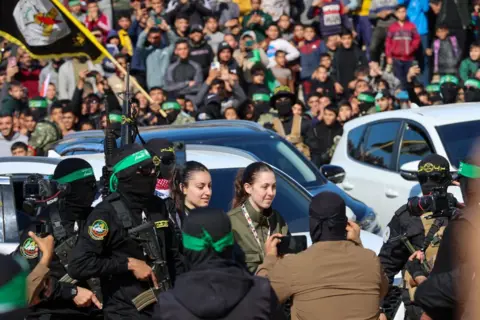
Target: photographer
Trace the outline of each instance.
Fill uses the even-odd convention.
[[[478,198],[478,193],[475,189],[478,185],[480,174],[480,166],[472,161],[468,160],[460,163],[458,174],[463,197],[469,209],[458,213],[454,216],[445,230],[442,242],[438,251],[436,262],[430,275],[422,281],[415,294],[415,303],[421,306],[429,317],[435,320],[453,319],[463,313],[466,302],[469,298],[470,286],[475,276],[472,263],[472,254],[467,245],[478,231],[475,224],[478,214],[478,203],[474,201]],[[412,263],[412,272],[418,272],[419,259],[413,259],[418,257],[422,260],[423,256],[418,254],[411,257]]]
[[[341,197],[334,193],[328,192],[323,192],[316,195],[312,200],[309,211],[310,219],[310,233],[313,245],[301,253],[294,255],[287,255],[279,259],[277,253],[277,244],[282,241],[281,234],[275,234],[270,236],[265,244],[266,256],[264,262],[257,270],[257,275],[268,277],[273,288],[281,304],[289,298],[293,296],[292,319],[319,319],[319,311],[324,319],[377,319],[379,315],[379,307],[380,301],[387,291],[388,284],[380,263],[374,252],[363,248],[360,241],[360,228],[355,224],[347,220],[346,214],[345,203]]]
[[[416,250],[423,249],[427,256],[427,262],[432,266],[438,249],[440,240],[433,242],[433,239],[426,240],[426,236],[436,219],[427,219],[433,213],[412,207],[415,199],[410,198],[408,203],[397,210],[387,227],[384,234],[384,244],[380,250],[379,257],[391,285],[395,275],[404,268],[413,252],[407,246],[411,246]],[[418,178],[423,196],[431,195],[436,189],[440,188],[446,191],[452,180],[449,163],[446,159],[439,155],[435,154],[431,154],[422,159],[418,166]],[[404,278],[406,285],[406,290],[402,293],[402,297],[409,319],[420,319],[422,312],[417,306],[412,303],[415,288],[418,284],[407,272]],[[441,239],[441,235],[445,227],[443,225],[435,234],[428,236],[437,239]],[[455,198],[449,194],[453,207],[456,203]]]
[[[45,182],[39,181],[40,195],[31,203],[38,207],[41,202],[46,203],[46,198],[51,203],[55,198],[59,199],[42,209],[36,220],[24,231],[20,238],[20,245],[13,254],[21,256],[27,260],[31,270],[41,264],[45,265],[45,260],[49,257],[41,257],[38,250],[40,245],[32,235],[32,231],[37,234],[37,238],[51,233],[55,239],[55,249],[57,253],[53,255],[52,261],[49,265],[50,273],[50,283],[49,294],[44,294],[30,310],[28,319],[41,319],[48,316],[52,318],[74,316],[78,319],[94,319],[102,305],[86,283],[73,284],[66,273],[66,263],[68,263],[68,247],[73,245],[77,232],[83,227],[84,221],[91,212],[91,205],[97,191],[96,183],[92,168],[85,160],[72,158],[61,161],[57,166],[54,172],[53,178],[58,184],[58,190],[51,190],[45,191]],[[52,181],[49,188],[54,189]]]

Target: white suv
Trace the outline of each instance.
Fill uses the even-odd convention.
[[[480,105],[476,103],[462,103],[449,105],[385,112],[359,118],[346,123],[343,135],[337,147],[333,157],[331,163],[343,167],[346,172],[346,176],[340,187],[352,196],[364,202],[375,210],[381,227],[385,228],[396,210],[402,205],[406,203],[408,198],[422,193],[413,173],[419,160],[431,153],[440,154],[449,160],[452,171],[456,171],[460,162],[466,158],[473,144],[480,136]],[[462,201],[460,189],[456,187],[450,187],[448,191],[453,193],[459,201]]]

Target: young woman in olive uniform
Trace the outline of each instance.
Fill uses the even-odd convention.
[[[235,196],[233,200],[233,208],[228,214],[231,220],[235,241],[242,250],[245,256],[245,262],[250,272],[254,273],[259,265],[263,262],[264,256],[264,244],[269,236],[276,233],[287,235],[288,231],[287,224],[279,213],[271,208],[271,206],[276,194],[276,179],[273,170],[266,164],[262,162],[251,163],[247,168],[238,172],[235,182]]]

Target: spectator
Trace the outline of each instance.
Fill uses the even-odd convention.
[[[159,295],[159,299],[153,319],[201,319],[208,318],[243,319],[273,319],[277,309],[277,299],[268,282],[258,277],[252,276],[238,264],[233,261],[234,245],[234,234],[232,230],[232,225],[222,210],[202,208],[194,210],[185,220],[183,228],[183,246],[185,250],[185,256],[192,270],[179,277],[176,282],[175,288]]]
[[[80,131],[86,131],[95,130],[95,127],[93,122],[89,121],[83,121],[83,122],[79,124],[79,127]]]
[[[41,70],[38,66],[36,62],[31,57],[29,53],[25,52],[21,56],[19,62],[19,72],[15,75],[15,79],[21,82],[23,86],[27,89],[28,97],[30,98],[40,95],[38,90],[39,86],[39,77]]]
[[[260,43],[265,39],[266,33],[265,35],[266,29],[273,23],[272,17],[261,9],[262,0],[251,0],[251,10],[248,14],[244,16],[242,24],[243,30],[248,31],[254,31],[256,36],[256,40]]]
[[[341,126],[342,124],[342,126],[352,118],[352,109],[351,105],[348,101],[344,100],[338,104],[339,108],[337,121],[338,121]]]
[[[252,31],[247,31],[241,36],[240,41],[240,49],[235,51],[233,55],[242,73],[241,76],[247,84],[252,84],[252,76],[251,72],[253,67],[257,64],[261,64],[266,68],[270,62],[264,50],[260,48],[256,40],[256,34]]]
[[[22,110],[23,118],[24,118],[23,123],[25,135],[29,138],[34,130],[35,130],[38,119],[33,114],[31,109],[27,109],[23,111]],[[22,131],[23,127],[21,130]]]
[[[162,29],[154,27],[154,22],[151,17],[147,22],[147,26],[143,32],[139,35],[137,45],[138,53],[144,57],[146,66],[147,84],[148,88],[161,87],[165,87],[165,77],[168,69],[172,54],[174,50],[177,37],[164,20],[161,25]],[[170,45],[166,47],[162,48],[161,45],[162,30],[166,31],[169,39]],[[145,43],[147,39],[150,45],[146,47]]]
[[[28,147],[26,143],[19,141],[16,142],[12,144],[10,149],[11,151],[11,155],[14,156],[27,156],[28,154]]]
[[[63,59],[52,59],[41,71],[39,75],[39,92],[41,93],[43,92],[42,88],[44,88],[45,84],[54,84],[58,88],[58,84],[59,70],[64,61]]]
[[[5,89],[8,88],[8,94],[4,97],[2,101],[1,108],[2,113],[12,114],[13,112],[18,111],[25,109],[23,101],[24,94],[21,83],[15,80],[7,82],[6,88],[2,89],[6,91]]]
[[[189,38],[190,52],[190,59],[200,65],[202,69],[202,74],[203,78],[207,78],[210,68],[210,66],[214,59],[214,53],[211,46],[207,42],[204,37],[203,32],[203,27],[200,25],[192,25],[190,28]]]
[[[435,39],[433,43],[433,49],[434,65],[433,72],[437,74],[443,75],[450,74],[457,74],[458,72],[457,68],[459,61],[461,58],[461,52],[457,42],[457,38],[453,35],[449,37],[449,28],[445,25],[439,25],[436,30],[436,35],[438,39]]]
[[[312,19],[318,16],[320,21],[319,28],[319,32],[324,38],[333,35],[338,35],[342,32],[342,28],[348,30],[352,30],[352,26],[350,21],[348,17],[345,13],[345,8],[341,0],[315,0],[307,13],[307,18]]]
[[[223,108],[223,106],[221,110],[223,117],[227,120],[239,120],[239,117],[236,108],[230,105]]]
[[[321,120],[323,110],[320,110],[320,99],[321,95],[319,93],[315,92],[308,97],[307,104],[309,111],[306,112],[307,116],[312,119],[312,124],[313,126],[316,122]]]
[[[287,14],[282,14],[279,19],[277,23],[277,25],[280,29],[281,37],[286,40],[292,42],[293,38],[293,26],[291,22],[290,16]]]
[[[129,34],[129,30],[132,24],[131,20],[130,15],[125,14],[121,16],[120,16],[117,22],[118,26],[119,26],[118,35],[122,49],[122,53],[127,54],[131,57],[133,54],[134,44],[133,46],[132,40]]]
[[[300,52],[289,42],[279,37],[280,33],[279,27],[273,24],[268,27],[266,32],[267,36],[262,45],[270,61],[268,68],[270,68],[276,65],[275,60],[275,54],[277,50],[281,50],[285,52],[286,56],[287,62],[292,62],[300,57]]]
[[[69,134],[73,133],[76,131],[75,129],[78,122],[78,118],[75,114],[73,109],[69,107],[63,109],[62,124],[63,122],[63,130],[62,135],[65,136]]]
[[[13,144],[17,142],[21,142],[26,143],[28,142],[28,138],[18,132],[15,132],[13,126],[13,118],[12,114],[2,113],[0,116],[0,130],[1,134],[0,139],[0,156],[10,156],[10,149]]]
[[[190,55],[190,51],[187,40],[180,39],[175,44],[175,53],[177,60],[173,63],[169,65],[167,71],[165,79],[165,90],[168,92],[175,92],[189,96],[197,94],[203,81],[203,78],[201,66],[197,63],[191,60]]]
[[[235,24],[240,17],[240,12],[239,5],[235,2],[231,0],[225,0],[221,1],[215,1],[215,5],[213,7],[213,13],[218,19],[217,23],[228,28]],[[208,23],[208,18],[205,22]]]
[[[375,21],[375,27],[373,31],[371,44],[370,47],[370,59],[376,62],[380,62],[380,58],[383,51],[384,53],[385,43],[387,36],[388,29],[395,21],[394,11],[398,4],[398,0],[372,0],[370,10],[369,16],[371,20]]]
[[[68,99],[68,100],[72,99],[76,88],[78,83],[80,79],[80,74],[86,70],[95,71],[103,76],[103,71],[102,67],[98,64],[93,64],[91,61],[84,57],[75,58],[62,64],[59,69],[58,76],[59,85],[58,86],[58,98],[61,100]],[[98,91],[97,89],[95,77],[90,77],[85,81],[90,84],[94,92]]]
[[[347,221],[345,210],[345,203],[339,195],[328,191],[317,194],[312,200],[309,211],[310,221],[310,233],[313,245],[301,253],[278,258],[277,245],[281,239],[281,235],[277,234],[270,236],[265,244],[266,259],[257,271],[257,275],[268,277],[281,303],[292,297],[292,316],[303,319],[318,319],[318,312],[322,309],[322,314],[329,319],[378,319],[380,302],[388,290],[388,280],[384,274],[380,263],[374,252],[362,247],[360,239],[360,227],[354,223]]]
[[[368,87],[367,91],[362,92],[360,90],[357,96],[356,96],[358,100],[358,107],[359,111],[358,116],[362,116],[366,115],[369,110],[375,105],[375,97],[373,93],[369,91],[368,92]],[[408,100],[408,95],[407,98]]]
[[[70,13],[79,21],[81,22],[85,21],[86,14],[82,11],[81,1],[79,0],[70,0],[69,2],[68,0],[68,5]]]
[[[88,0],[87,7],[87,14],[84,20],[84,24],[86,25],[87,29],[91,31],[97,28],[101,30],[103,36],[103,40],[106,40],[108,33],[111,29],[111,25],[108,17],[103,13],[99,9],[98,5],[97,0]]]
[[[292,40],[294,44],[297,48],[301,48],[304,44],[304,25],[300,24],[296,24],[294,27],[293,34],[293,38]]]
[[[175,34],[180,38],[188,38],[189,22],[188,16],[187,16],[183,14],[179,14],[175,17],[174,24],[175,30]]]
[[[173,0],[168,3],[168,6],[166,11],[170,21],[174,21],[178,15],[184,15],[189,18],[189,25],[204,25],[203,17],[210,16],[212,15],[212,11],[207,1],[205,0],[198,0],[194,1],[190,0]]]
[[[56,86],[52,83],[50,83],[46,88],[45,92],[40,95],[44,96],[46,99],[49,107],[51,104],[57,100],[57,93]]]
[[[320,63],[321,55],[322,51],[321,46],[321,41],[316,35],[315,28],[310,25],[304,27],[303,34],[304,39],[302,41],[303,45],[298,47],[301,54],[300,59],[301,70],[300,73],[300,80],[302,81],[304,94],[306,96],[310,95],[311,91],[311,79],[314,72]]]
[[[163,20],[167,19],[167,16],[165,10],[165,4],[163,0],[152,0],[150,4],[151,6],[149,11],[148,16],[153,19],[155,26],[159,27],[162,24]]]
[[[340,91],[345,90],[348,86],[350,81],[355,80],[355,71],[358,67],[367,66],[367,61],[363,52],[357,47],[353,45],[353,34],[349,31],[345,31],[341,37],[341,46],[336,50],[332,65],[332,71],[331,73],[336,82],[338,82],[341,86]]]
[[[458,51],[462,53],[467,51],[467,39],[468,29],[471,23],[471,11],[469,8],[471,3],[467,1],[442,0],[440,6],[440,11],[436,20],[436,26],[445,26],[450,32],[450,34],[456,38],[458,43]]]
[[[390,111],[393,110],[393,102],[392,97],[389,91],[388,90],[384,90],[379,92],[378,92],[375,97],[375,106],[371,108],[367,111],[367,114],[372,114],[380,112]]]
[[[420,37],[421,41],[421,48],[417,54],[418,60],[421,65],[422,73],[421,78],[421,82],[425,85],[429,84],[430,70],[430,58],[426,55],[426,51],[430,46],[428,22],[427,14],[430,9],[429,0],[398,0],[398,4],[403,4],[407,6],[407,14],[408,20],[412,22],[415,26]]]
[[[312,85],[311,90],[324,96],[328,96],[333,102],[336,98],[335,89],[335,84],[333,80],[329,75],[326,66],[320,65],[315,72],[313,76]]]
[[[396,16],[398,21],[394,23],[389,27],[385,44],[385,53],[387,58],[387,62],[389,65],[393,65],[394,74],[401,82],[404,87],[406,86],[406,77],[409,69],[412,65],[412,63],[415,58],[415,54],[420,45],[420,38],[414,24],[406,20],[406,5],[398,5],[395,11]]]
[[[205,38],[212,49],[215,55],[217,54],[217,49],[219,44],[223,41],[224,41],[224,35],[223,33],[219,31],[219,23],[216,17],[212,16],[206,18],[204,31],[205,33]]]
[[[470,47],[469,57],[463,60],[460,66],[459,74],[462,81],[464,82],[471,78],[474,78],[476,73],[479,69],[480,63],[480,42],[474,42]]]
[[[294,81],[292,71],[287,67],[286,52],[281,50],[277,50],[275,54],[275,65],[270,69],[280,85],[286,86],[290,88],[291,92],[295,92],[294,85]]]
[[[325,38],[327,39],[322,43],[322,51],[328,53],[330,56],[332,60],[339,45],[341,39],[339,35],[331,35]]]
[[[342,126],[337,121],[338,113],[338,109],[331,105],[327,105],[323,111],[322,120],[318,122],[310,128],[306,136],[305,142],[310,148],[312,162],[318,167],[329,163],[331,158],[330,150],[334,144],[334,141],[337,136],[341,136],[343,132]]]
[[[62,124],[63,111],[64,105],[65,107],[69,104],[67,103],[63,103],[58,101],[54,103],[53,103],[50,108],[50,114],[49,121],[53,122],[54,123],[58,126],[60,127],[64,124]]]
[[[346,8],[348,12],[352,12],[352,15],[354,28],[358,34],[358,42],[361,47],[365,46],[367,59],[371,60],[370,59],[369,49],[371,44],[372,32],[373,27],[369,17],[369,15],[371,4],[371,0],[361,0],[359,1],[355,0],[350,2]]]
[[[119,103],[122,103],[123,99],[122,93],[126,91],[125,84],[125,74],[116,67],[114,74],[107,78],[108,85],[111,89],[117,98]],[[119,54],[114,57],[120,65],[126,70],[127,67],[128,55],[124,54]],[[130,76],[129,89],[131,93],[135,94],[138,92],[138,88],[134,85],[132,80],[133,76]]]
[[[251,98],[254,94],[259,93],[265,93],[269,95],[270,94],[270,90],[269,89],[265,84],[265,72],[266,72],[265,68],[261,65],[256,65],[252,68],[251,72],[252,76],[252,84],[249,85],[248,92],[248,97],[250,97]]]
[[[224,41],[228,43],[228,44],[234,51],[239,50],[239,44],[234,35],[230,33],[224,33]]]
[[[262,5],[261,7],[263,11],[269,14],[272,18],[273,22],[275,22],[279,21],[282,15],[286,15],[289,19],[290,13],[290,1],[288,0],[262,0]]]

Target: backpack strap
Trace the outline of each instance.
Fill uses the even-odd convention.
[[[301,116],[298,115],[294,115],[293,120],[292,127],[290,135],[292,136],[299,137],[301,136],[301,126],[302,120]]]
[[[126,229],[130,229],[133,225],[133,223],[130,211],[128,209],[125,204],[121,199],[118,193],[113,193],[108,196],[104,199],[106,200],[111,204],[115,211],[124,228]]]
[[[280,119],[276,117],[275,117],[272,122],[274,130],[280,135],[280,136],[285,137],[286,135],[283,125]]]
[[[457,40],[455,36],[450,36],[449,38],[453,48],[454,53],[456,56],[457,58],[459,55],[459,49]]]
[[[438,55],[440,47],[440,40],[438,39],[436,39],[433,44],[434,54],[434,73],[438,71]]]

